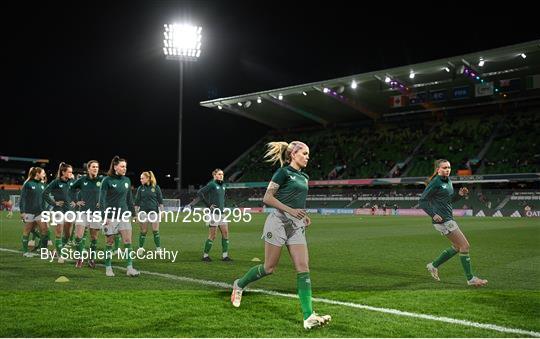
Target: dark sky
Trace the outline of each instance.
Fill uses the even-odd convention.
[[[203,52],[199,61],[186,65],[184,76],[184,138],[183,185],[206,183],[214,167],[224,167],[266,133],[267,127],[243,118],[199,107],[200,101],[365,72],[508,45],[540,38],[536,19],[488,16],[469,23],[457,12],[447,18],[438,15],[398,16],[377,16],[344,6],[318,6],[308,14],[306,2],[294,8],[285,2],[164,1],[130,2],[109,1],[71,4],[52,2],[2,10],[12,20],[3,22],[6,38],[3,54],[2,144],[0,154],[51,159],[50,171],[62,160],[79,167],[88,159],[98,159],[104,168],[115,154],[127,157],[129,171],[135,173],[135,180],[141,170],[153,169],[163,187],[175,187],[171,179],[165,179],[165,174],[176,175],[179,81],[178,62],[165,60],[162,54],[163,24],[188,20],[203,27]]]

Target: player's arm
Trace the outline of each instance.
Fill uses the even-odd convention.
[[[432,218],[436,215],[430,202],[430,198],[434,191],[435,186],[430,183],[426,188],[422,194],[419,201],[419,205],[421,209],[422,209]]]
[[[163,197],[162,192],[159,186],[157,184],[156,186],[156,195],[159,207],[159,210],[162,211],[164,210]]]
[[[138,212],[140,207],[141,199],[141,187],[143,186],[139,186],[137,189],[135,196],[134,203],[136,212]]]
[[[202,188],[197,192],[197,196],[201,199],[206,206],[210,208],[212,206],[208,200],[207,201],[206,194],[211,190],[210,183]]]
[[[452,203],[453,203],[459,200],[463,197],[466,197],[469,193],[469,192],[468,188],[464,187],[461,187],[459,190],[458,194],[454,194],[452,198]]]
[[[275,196],[275,195],[279,189],[280,185],[271,180],[264,195],[263,200],[264,204],[275,208],[281,211],[286,212],[299,219],[305,218],[306,212],[301,209],[294,209],[280,202]]]
[[[131,211],[132,215],[135,215],[135,209],[134,204],[132,191],[131,187],[131,183],[129,179],[128,180],[128,190],[126,200],[127,205],[129,210]]]
[[[20,213],[21,211],[21,216],[23,219],[24,221],[24,216],[26,209],[26,201],[28,194],[28,185],[25,183],[22,188],[21,193],[19,205]]]
[[[53,180],[52,182],[48,184],[43,192],[43,198],[49,205],[54,206],[61,206],[65,203],[62,201],[55,201],[53,197],[52,198],[50,194],[52,190],[52,189],[56,187],[56,180]]]

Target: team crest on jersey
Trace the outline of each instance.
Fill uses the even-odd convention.
[[[41,189],[44,189],[44,185],[41,185]]]
[[[446,183],[445,185],[444,183],[442,186],[443,189],[446,189],[447,187]]]
[[[268,239],[272,238],[272,233],[271,232],[267,232],[266,236]]]
[[[128,183],[126,183],[124,184],[125,188],[128,188],[128,186],[129,188]]]
[[[35,186],[31,186],[31,188],[35,190],[36,187]]]
[[[153,192],[155,192],[155,189],[153,188],[150,190]]]
[[[62,188],[63,186],[63,184],[60,184],[59,187]]]
[[[117,184],[112,184],[113,187],[116,188]]]
[[[102,186],[101,185],[101,182],[97,182],[96,185],[98,187]]]
[[[85,182],[83,183],[85,187],[86,186],[88,185],[88,182]]]

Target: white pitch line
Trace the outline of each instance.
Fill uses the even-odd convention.
[[[345,302],[341,301],[322,298],[313,298],[313,302],[319,302],[333,305],[337,305],[395,315],[423,319],[483,329],[491,330],[499,332],[526,335],[534,337],[540,337],[540,332],[536,332],[532,331],[515,328],[511,328],[493,324],[475,322],[471,321],[431,315],[398,310],[396,309],[377,307],[349,302]],[[225,289],[231,289],[233,285],[226,283],[200,279],[148,271],[140,271],[141,274],[150,275],[180,281],[202,285],[217,287]],[[270,290],[256,289],[248,289],[245,291],[275,296],[298,299],[298,295],[278,292]],[[0,248],[0,251],[14,253],[22,253],[22,251]],[[114,266],[115,269],[126,271],[125,267]]]

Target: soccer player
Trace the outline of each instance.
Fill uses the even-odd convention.
[[[270,213],[266,220],[262,237],[265,241],[265,258],[264,265],[253,266],[243,277],[234,281],[231,302],[236,307],[240,306],[243,289],[250,283],[270,274],[272,274],[279,261],[282,246],[286,244],[297,273],[297,289],[303,315],[303,323],[305,330],[321,326],[327,323],[332,319],[329,315],[321,316],[313,312],[311,282],[308,264],[308,252],[305,234],[306,228],[311,224],[311,220],[304,210],[308,191],[308,175],[302,171],[307,165],[309,158],[309,149],[307,145],[299,141],[294,141],[289,144],[285,142],[270,142],[265,157],[267,161],[275,163],[279,161],[282,167],[275,172],[269,184],[263,199],[264,204],[275,208],[276,210]],[[287,162],[288,166],[283,167]]]
[[[469,253],[469,243],[457,224],[453,219],[453,211],[452,202],[468,194],[468,189],[465,187],[460,188],[458,195],[455,195],[454,189],[450,178],[451,166],[449,161],[445,159],[439,159],[435,161],[435,170],[427,182],[427,186],[422,194],[420,198],[420,207],[431,217],[434,228],[449,239],[452,244],[452,246],[443,251],[433,262],[426,265],[433,278],[439,282],[438,267],[453,257],[459,252],[460,260],[464,270],[468,285],[477,286],[482,286],[486,285],[488,281],[477,277],[473,275]]]
[[[82,212],[90,211],[90,214],[99,210],[98,205],[101,182],[103,176],[98,175],[99,171],[99,162],[95,160],[91,160],[87,162],[87,174],[76,180],[71,187],[72,197],[76,195],[77,189],[79,192],[78,199],[75,203],[78,210]],[[91,244],[90,245],[91,253],[96,253],[97,247],[97,241],[101,224],[97,221],[92,221],[92,216],[85,213],[80,216],[80,221],[77,219],[75,234],[75,244],[78,252],[82,254],[83,248],[83,243],[82,239],[86,228],[90,229]],[[90,257],[88,263],[91,268],[96,268],[95,257]],[[76,268],[82,268],[83,260],[79,259],[76,263]]]
[[[43,193],[45,189],[45,185],[41,182],[46,175],[45,171],[40,167],[33,167],[29,169],[28,177],[21,188],[20,207],[21,217],[24,224],[22,240],[23,255],[26,257],[31,257],[34,255],[28,251],[29,234],[35,226],[39,227],[41,234],[40,242],[42,248],[47,248],[48,239],[47,232],[47,224],[41,221],[41,213],[44,209],[43,198]]]
[[[212,173],[213,179],[207,185],[200,189],[197,193],[198,196],[211,211],[211,219],[207,226],[209,226],[208,238],[205,242],[203,253],[202,261],[210,262],[211,260],[209,253],[215,240],[217,228],[219,227],[222,238],[222,261],[232,261],[228,254],[229,241],[228,222],[223,221],[224,217],[222,214],[224,210],[225,197],[224,176],[224,172],[220,169],[215,169]],[[220,213],[215,213],[216,208]]]
[[[65,246],[69,238],[69,226],[65,227],[65,213],[71,210],[71,206],[69,178],[71,177],[72,171],[72,166],[63,162],[61,162],[59,166],[56,178],[48,184],[43,193],[43,198],[49,205],[53,206],[53,212],[62,213],[62,216],[58,222],[55,229],[55,243],[56,253],[58,256],[58,263],[64,263],[64,260],[60,254],[61,249]],[[62,236],[63,230],[64,231],[63,238]]]
[[[135,215],[131,186],[131,182],[129,178],[125,176],[127,169],[127,162],[125,159],[115,156],[112,160],[106,177],[102,180],[100,189],[99,202],[99,206],[103,214],[104,218],[107,218],[104,231],[107,238],[105,266],[106,268],[106,276],[111,277],[115,275],[112,268],[112,251],[114,240],[114,235],[120,233],[124,243],[124,247],[127,251],[127,275],[133,277],[139,276],[139,272],[133,268],[132,260],[130,254],[132,250],[132,226],[130,221],[122,221],[122,214],[125,212],[131,212],[131,216]],[[107,208],[112,209],[107,213]]]
[[[149,217],[153,220],[154,216],[147,214],[151,212],[155,212],[157,217],[164,208],[163,203],[163,198],[161,190],[152,171],[148,171],[141,173],[140,178],[141,186],[138,187],[135,198],[135,209],[139,218],[141,214],[142,220],[139,220],[140,224],[139,247],[138,252],[144,251],[144,247],[148,226],[152,227],[155,246],[156,246],[156,252],[161,250],[159,227],[159,218],[154,222],[150,222]]]

